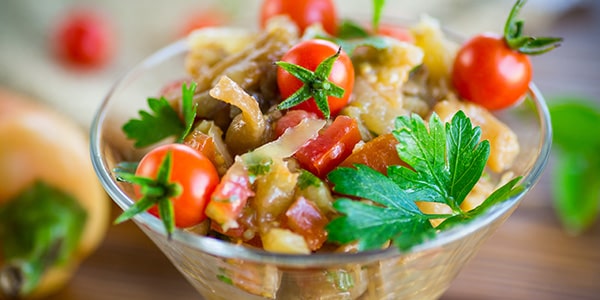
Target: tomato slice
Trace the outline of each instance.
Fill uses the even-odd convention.
[[[408,166],[405,162],[400,159],[396,147],[398,142],[394,136],[390,133],[381,135],[366,143],[356,150],[341,163],[339,166],[352,167],[356,164],[363,164],[372,168],[383,174],[387,174],[387,167],[393,165],[399,165]]]
[[[288,128],[294,127],[299,124],[302,120],[307,119],[316,119],[319,117],[314,113],[303,110],[290,110],[284,115],[275,123],[274,130],[275,136],[278,137],[282,135]]]
[[[324,227],[328,224],[328,220],[326,217],[313,202],[308,200],[300,195],[296,200],[288,209],[285,214],[287,219],[287,224],[291,230],[303,236],[307,243],[310,250],[314,251],[320,248],[327,239],[327,233]]]
[[[206,215],[220,225],[225,232],[231,228],[236,228],[240,225],[236,221],[247,202],[248,198],[255,195],[251,188],[250,177],[242,162],[236,161],[227,172],[216,187],[206,208]]]
[[[318,137],[310,141],[296,152],[294,156],[297,159],[301,166],[321,178],[322,178],[352,153],[354,147],[361,139],[361,137],[358,125],[354,119],[347,116],[341,115],[336,117],[332,124],[320,133]]]

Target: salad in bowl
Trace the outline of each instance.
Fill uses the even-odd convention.
[[[116,223],[133,219],[206,299],[361,299],[438,298],[485,238],[510,215],[526,192],[536,182],[546,162],[550,146],[550,123],[545,103],[532,83],[528,55],[545,52],[557,46],[561,39],[523,37],[523,22],[516,18],[525,1],[517,1],[508,18],[504,35],[481,34],[463,43],[442,29],[436,19],[424,17],[413,23],[380,22],[383,1],[376,1],[372,22],[338,19],[333,1],[264,1],[259,29],[218,27],[200,29],[149,57],[116,84],[100,108],[92,127],[92,160],[105,189],[124,211]]]

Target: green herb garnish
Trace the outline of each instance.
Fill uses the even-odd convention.
[[[332,36],[325,33],[316,36],[319,38],[329,40],[339,45],[351,56],[355,49],[362,46],[366,46],[378,49],[384,49],[389,47],[389,42],[383,37],[377,34],[382,13],[385,2],[384,0],[373,0],[372,30],[370,31],[363,26],[352,20],[342,20],[337,31],[337,36]]]
[[[196,83],[191,83],[188,89],[185,83],[182,86],[182,103],[183,121],[166,98],[162,97],[160,99],[152,98],[147,99],[148,106],[154,114],[144,111],[139,111],[140,119],[131,119],[121,128],[129,139],[135,140],[134,146],[139,148],[151,145],[160,141],[168,137],[176,137],[178,142],[182,142],[186,135],[191,131],[196,114],[196,106],[198,105],[193,103],[193,98],[196,87]]]
[[[444,125],[439,117],[434,112],[429,121],[429,131],[424,121],[418,115],[397,117],[393,134],[399,142],[398,154],[411,168],[400,166],[388,167],[388,177],[364,165],[357,165],[353,168],[337,168],[328,175],[335,192],[372,201],[374,205],[364,202],[343,198],[334,202],[334,208],[344,215],[331,221],[327,227],[330,241],[345,243],[357,241],[359,250],[379,249],[390,240],[401,250],[407,250],[429,238],[438,231],[472,219],[482,214],[495,204],[505,201],[523,188],[516,186],[520,178],[515,178],[490,196],[486,200],[481,206],[468,212],[461,211],[460,205],[482,175],[490,150],[488,141],[480,141],[481,131],[479,127],[473,127],[471,120],[460,110],[450,122]],[[415,201],[429,201],[443,203],[452,208],[452,214],[425,214],[416,206]],[[429,220],[446,217],[446,221],[437,228],[433,228]]]
[[[374,8],[372,22],[373,31],[376,32],[378,31],[380,21],[383,8],[385,4],[385,0],[373,0],[373,10]]]
[[[299,177],[298,175],[298,180],[297,184],[300,189],[303,190],[311,186],[318,187],[320,187],[323,183],[320,178],[319,178],[312,173],[306,170],[301,170]]]

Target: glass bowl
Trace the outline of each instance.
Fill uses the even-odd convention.
[[[528,96],[520,105],[495,113],[497,117],[509,125],[516,133],[522,149],[511,170],[517,175],[523,175],[523,192],[490,210],[484,215],[471,222],[441,233],[435,238],[415,247],[407,252],[400,252],[395,246],[384,250],[349,254],[324,253],[308,255],[277,254],[246,247],[176,229],[170,241],[160,220],[147,213],[138,214],[134,220],[141,230],[159,247],[175,266],[205,299],[436,299],[442,295],[462,268],[478,250],[483,242],[508,218],[540,176],[548,158],[551,144],[551,125],[546,105],[542,96],[535,86],[531,83]],[[144,149],[136,150],[123,134],[121,127],[128,120],[137,116],[138,110],[147,108],[146,98],[150,95],[157,95],[164,84],[187,75],[183,66],[188,48],[187,40],[181,40],[163,48],[140,63],[114,85],[99,109],[91,127],[91,158],[98,176],[108,194],[124,211],[133,204],[133,193],[129,185],[117,181],[112,171],[120,161],[136,161],[143,155]]]

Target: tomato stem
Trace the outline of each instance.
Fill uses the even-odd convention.
[[[521,53],[529,55],[538,55],[549,51],[558,47],[564,39],[555,37],[539,37],[525,36],[523,35],[524,21],[516,19],[519,13],[525,4],[527,0],[517,0],[517,1],[512,8],[504,27],[504,38],[509,48]]]
[[[183,191],[182,185],[176,183],[170,182],[172,167],[172,152],[168,151],[163,159],[159,168],[155,179],[145,177],[137,176],[126,171],[118,170],[117,175],[120,180],[139,185],[142,198],[122,213],[115,221],[116,224],[123,222],[130,219],[136,215],[149,209],[154,205],[158,205],[159,215],[165,227],[169,241],[175,228],[174,209],[171,199],[180,195]]]
[[[314,98],[316,104],[327,120],[330,118],[330,108],[326,97],[330,96],[341,98],[344,94],[345,90],[332,82],[328,78],[335,62],[340,55],[343,48],[339,47],[336,53],[322,61],[317,67],[314,72],[298,65],[282,61],[275,62],[277,65],[297,78],[305,84],[302,87],[278,105],[278,109],[282,110],[290,108],[310,99]]]

